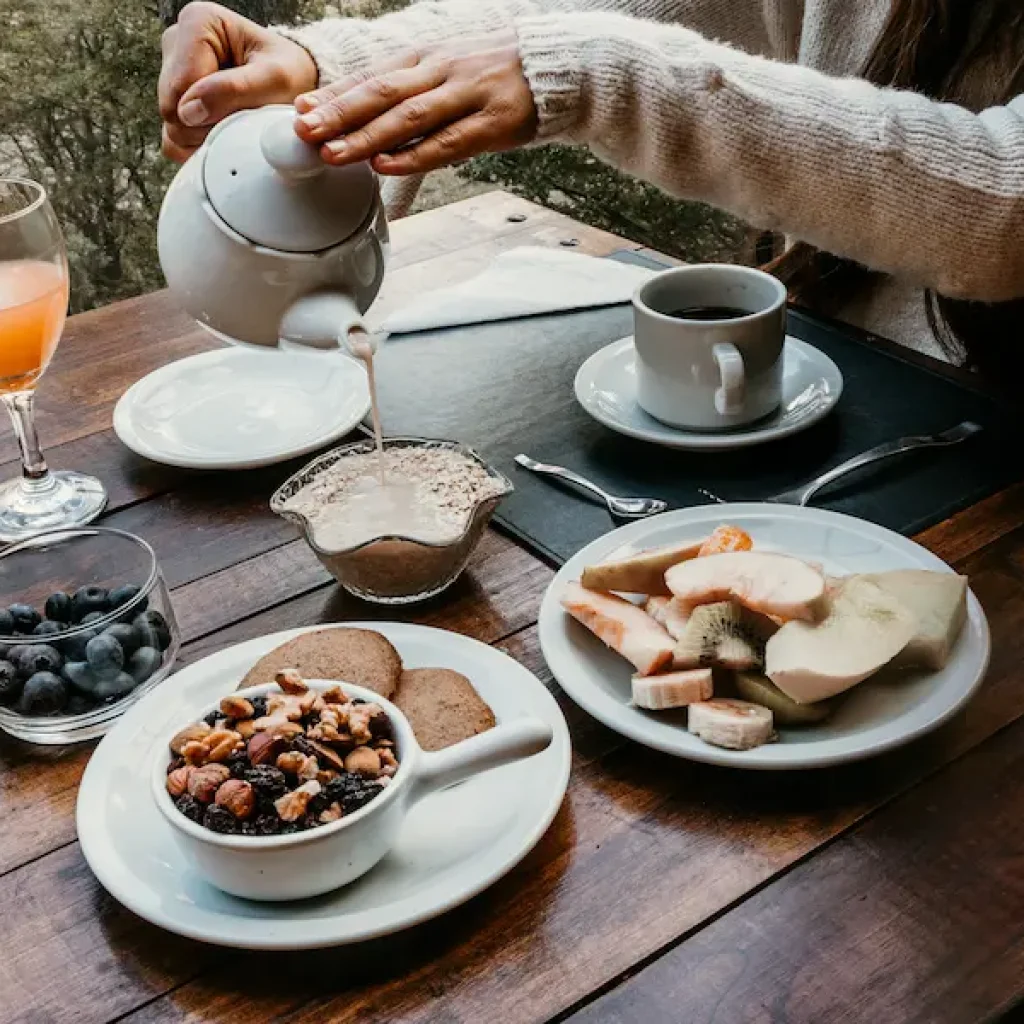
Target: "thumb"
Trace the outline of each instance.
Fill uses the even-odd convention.
[[[182,96],[177,109],[178,117],[183,124],[192,127],[208,126],[217,123],[236,111],[259,107],[269,103],[291,101],[286,84],[286,77],[277,61],[257,58],[244,65],[214,72],[196,81]]]

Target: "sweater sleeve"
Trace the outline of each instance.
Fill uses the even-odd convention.
[[[705,39],[691,31],[607,14],[522,14],[516,21],[524,67],[541,115],[540,138],[584,142],[606,160],[677,195],[711,202],[763,227],[772,227],[834,253],[951,297],[993,302],[1024,297],[1024,97],[977,114],[909,92],[878,88],[861,80],[831,78],[806,67],[766,60]]]
[[[785,35],[789,46],[793,41],[785,26],[766,16],[763,0],[428,0],[375,19],[329,18],[298,28],[279,27],[275,30],[301,44],[316,60],[322,84],[370,67],[377,61],[405,52],[425,49],[457,39],[478,37],[490,31],[512,27],[516,17],[571,12],[612,12],[656,22],[684,24],[711,38],[724,39],[753,53],[777,52]]]

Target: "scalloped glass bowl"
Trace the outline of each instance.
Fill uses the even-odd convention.
[[[462,534],[450,542],[432,543],[404,536],[386,535],[344,550],[326,551],[315,542],[309,521],[299,513],[285,507],[287,501],[342,459],[353,455],[371,453],[376,449],[372,440],[357,442],[336,448],[318,457],[291,477],[276,491],[271,500],[271,510],[300,527],[308,544],[321,562],[345,590],[362,599],[379,604],[397,605],[422,601],[437,595],[453,584],[465,568],[484,530],[500,501],[514,490],[512,483],[471,449],[457,442],[410,437],[394,437],[383,440],[385,449],[404,448],[447,449],[462,455],[483,468],[502,487],[499,492],[478,502],[472,511]]]
[[[139,594],[127,603],[88,624],[75,626],[57,634],[35,637],[22,635],[0,636],[0,649],[28,643],[51,644],[63,653],[86,636],[100,632],[120,621],[130,621],[144,610],[158,611],[166,622],[170,640],[155,671],[129,692],[78,713],[23,714],[14,706],[0,706],[0,729],[20,739],[39,744],[64,744],[92,739],[103,735],[119,717],[141,697],[163,681],[172,671],[180,644],[180,636],[168,592],[153,550],[145,540],[121,530],[92,526],[52,530],[0,550],[0,607],[5,608],[18,602],[32,605],[42,614],[46,598],[56,591],[71,593],[84,586],[98,586],[110,589],[130,582],[141,587]]]

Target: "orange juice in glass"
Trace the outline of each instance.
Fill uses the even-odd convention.
[[[42,186],[25,179],[0,178],[0,400],[7,407],[22,460],[22,477],[0,484],[0,541],[14,541],[51,529],[86,523],[97,517],[106,504],[106,491],[97,479],[72,471],[50,472],[42,455],[34,423],[34,388],[53,356],[64,326],[68,299],[68,266],[62,233]]]

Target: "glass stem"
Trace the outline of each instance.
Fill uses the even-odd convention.
[[[34,419],[34,392],[24,391],[0,396],[9,412],[21,455],[24,479],[27,485],[44,485],[48,481],[49,471],[40,447]]]

